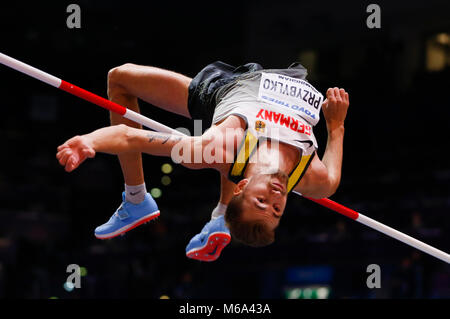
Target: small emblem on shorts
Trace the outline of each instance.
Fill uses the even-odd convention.
[[[255,122],[255,130],[260,132],[264,132],[266,124],[265,123],[265,122],[259,120]]]

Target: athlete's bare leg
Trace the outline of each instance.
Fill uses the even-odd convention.
[[[174,113],[190,118],[187,101],[188,99],[188,88],[191,81],[189,77],[170,71],[154,67],[131,64],[125,64],[109,71],[108,76],[108,96],[110,100],[126,107],[136,112],[139,112],[138,98],[153,105]],[[139,185],[144,183],[144,176],[142,164],[142,157],[140,153],[127,153],[119,156],[122,171],[124,176],[125,184],[130,185]],[[111,125],[124,124],[132,127],[141,128],[141,125],[126,119],[116,113],[110,112]]]
[[[153,105],[173,113],[175,113],[191,119],[188,108],[188,89],[192,79],[186,76],[170,71],[154,67],[131,64],[125,64],[110,71],[108,75],[108,95],[109,99],[134,111],[139,112],[138,98]],[[118,156],[126,185],[140,185],[144,183],[144,176],[142,162],[142,155],[139,153],[129,153]],[[226,208],[233,195],[234,184],[228,180],[225,176],[221,176],[221,189],[220,200],[217,206],[213,211],[211,218],[222,217],[216,221],[223,221],[223,217]],[[219,256],[221,251],[230,241],[229,231],[225,228],[222,240],[217,242],[220,246],[217,248],[211,246],[215,253],[214,255],[209,255],[210,260],[216,260]],[[141,128],[141,126],[118,115],[111,112],[110,115],[112,125],[125,124],[132,127]],[[189,256],[192,258],[198,258],[195,256]]]
[[[221,175],[221,189],[220,198],[219,202],[225,205],[228,205],[233,196],[233,191],[236,185],[232,182],[228,180],[228,178],[223,175]]]

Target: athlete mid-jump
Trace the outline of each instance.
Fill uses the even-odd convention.
[[[273,242],[276,228],[285,209],[287,194],[293,190],[312,198],[330,197],[336,190],[340,182],[343,151],[344,123],[350,99],[344,89],[331,88],[326,91],[326,99],[306,79],[307,71],[298,62],[285,69],[263,69],[259,64],[250,63],[236,68],[221,62],[216,62],[207,66],[192,79],[174,72],[153,67],[126,64],[111,70],[108,75],[108,99],[139,113],[138,99],[191,119],[201,119],[204,127],[211,127],[201,136],[180,136],[143,130],[139,125],[111,112],[111,126],[97,130],[89,134],[73,137],[58,147],[57,159],[69,172],[75,169],[87,158],[94,157],[96,152],[100,152],[118,155],[125,181],[125,189],[122,195],[122,204],[107,222],[95,229],[96,237],[102,239],[118,236],[158,216],[159,212],[157,205],[146,189],[143,171],[141,153],[159,156],[168,156],[185,167],[194,169],[211,168],[221,172],[221,192],[219,202],[201,233],[194,236],[186,248],[186,254],[191,258],[208,261],[217,259],[231,237],[251,246],[263,246]],[[323,158],[319,159],[316,153],[318,146],[312,129],[319,121],[321,108],[325,119],[328,133],[328,138]]]

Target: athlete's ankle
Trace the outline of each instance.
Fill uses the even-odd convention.
[[[143,184],[137,185],[129,185],[125,184],[125,200],[133,204],[138,204],[144,201],[147,192],[146,187],[144,182]]]
[[[219,202],[217,206],[214,209],[211,215],[211,220],[212,220],[224,215],[226,211],[227,207],[228,206],[224,204]]]

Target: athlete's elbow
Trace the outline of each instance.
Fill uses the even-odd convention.
[[[324,197],[330,197],[335,194],[338,188],[339,184],[336,185],[331,187],[330,188],[326,196]]]
[[[340,179],[338,178],[329,178],[328,183],[327,181],[326,193],[324,197],[329,197],[335,194],[340,184]]]
[[[310,197],[318,199],[324,198],[326,198],[330,197],[335,194],[339,186],[340,182],[340,180],[336,178],[333,178],[328,175],[324,175],[321,180],[318,184],[320,185],[317,189],[313,196]]]

